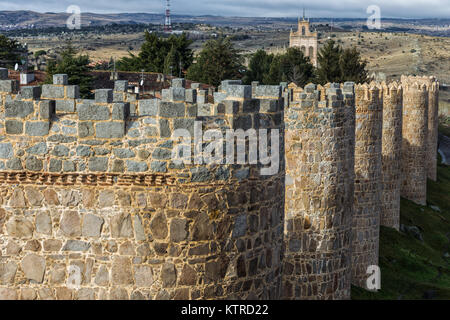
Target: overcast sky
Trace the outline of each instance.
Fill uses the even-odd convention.
[[[294,17],[299,15],[305,5],[308,17],[359,17],[364,18],[369,16],[366,12],[368,5],[379,5],[382,17],[419,18],[450,18],[450,0],[311,0],[307,1],[303,0],[171,0],[173,14],[204,15],[267,17]],[[136,12],[163,13],[165,5],[165,0],[13,0],[0,0],[0,10],[31,10],[41,12],[64,12],[69,5],[77,5],[85,12],[109,13],[126,12]]]

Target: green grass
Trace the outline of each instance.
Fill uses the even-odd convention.
[[[401,224],[409,226],[417,226],[420,230],[424,241],[422,242],[411,235],[402,233],[388,227],[381,227],[380,246],[381,290],[375,293],[369,292],[357,287],[352,287],[352,299],[356,300],[381,299],[386,300],[409,299],[450,299],[450,255],[450,216],[450,167],[438,165],[438,182],[428,181],[428,206],[417,205],[405,199],[401,199]],[[441,212],[433,210],[430,206],[438,206]],[[447,257],[443,256],[447,252]]]

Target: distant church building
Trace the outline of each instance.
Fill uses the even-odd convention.
[[[291,29],[290,38],[290,47],[299,47],[303,52],[305,56],[309,57],[313,65],[317,67],[318,42],[318,32],[311,32],[310,27],[310,22],[303,15],[303,20],[299,19],[298,24],[298,31],[294,33]]]

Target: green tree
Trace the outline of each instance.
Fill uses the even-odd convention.
[[[269,71],[264,78],[264,83],[267,84],[277,85],[281,82],[293,82],[299,86],[303,86],[305,85],[314,78],[314,67],[310,62],[309,58],[304,56],[303,52],[298,48],[289,48],[285,54],[275,56],[272,61]]]
[[[254,54],[252,56],[249,63],[248,69],[243,80],[244,84],[251,84],[252,81],[259,81],[262,85],[264,82],[264,78],[270,71],[271,65],[275,55],[267,54],[265,50],[260,49]]]
[[[129,56],[125,57],[118,61],[117,66],[118,69],[124,71],[132,71],[139,72],[143,70],[147,72],[165,72],[165,63],[170,52],[172,49],[174,51],[171,59],[174,59],[173,68],[173,74],[180,74],[180,67],[187,69],[193,63],[193,54],[191,49],[189,48],[192,43],[192,41],[187,38],[186,33],[179,36],[172,35],[167,39],[160,37],[155,33],[151,33],[146,31],[144,36],[145,40],[138,55],[137,56],[129,52]]]
[[[173,73],[176,69],[177,67],[176,54],[174,46],[172,46],[172,47],[165,59],[164,64],[164,69],[163,73],[167,75],[174,75],[174,73]]]
[[[92,95],[91,91],[93,88],[93,76],[89,73],[93,69],[89,66],[90,60],[88,55],[82,55],[77,53],[77,52],[69,42],[61,55],[61,57],[55,60],[50,60],[47,66],[47,76],[46,83],[52,83],[54,74],[68,74],[69,83],[73,85],[78,85],[80,88],[80,96],[83,98],[90,98]]]
[[[329,40],[325,45],[319,52],[318,57],[318,62],[319,66],[317,70],[317,79],[320,84],[325,84],[329,82],[340,82],[342,78],[341,70],[340,65],[340,60],[342,52],[342,48],[333,40]]]
[[[368,81],[367,61],[362,60],[360,53],[356,48],[343,50],[340,60],[341,74],[341,82],[350,81],[357,83],[364,83]]]
[[[238,50],[234,48],[229,38],[219,37],[220,38],[210,40],[205,43],[202,50],[196,58],[196,62],[192,64],[187,73],[187,78],[191,80],[218,86],[222,80],[229,79],[238,79],[242,78],[244,70],[243,59]]]
[[[11,69],[16,65],[14,64],[19,63],[20,65],[23,55],[25,52],[21,45],[18,42],[3,35],[0,35],[0,66]]]

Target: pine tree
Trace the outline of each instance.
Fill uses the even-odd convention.
[[[242,78],[244,69],[243,64],[243,59],[238,50],[234,48],[229,38],[221,37],[217,39],[206,41],[202,50],[197,57],[196,62],[188,69],[187,76],[188,79],[217,86],[222,80],[229,79],[238,79]]]
[[[293,82],[299,86],[303,86],[305,85],[314,78],[314,67],[310,62],[309,58],[305,57],[302,51],[298,48],[289,48],[285,54],[275,56],[272,61],[269,71],[264,78],[264,84],[278,85],[281,82]]]
[[[17,41],[10,39],[3,35],[0,35],[0,67],[8,68],[10,69],[14,68],[15,64],[18,63],[20,64],[23,56],[25,52],[24,50]]]
[[[366,69],[367,63],[366,61],[362,60],[360,53],[356,48],[348,49],[343,50],[340,60],[341,74],[342,75],[341,82],[350,81],[357,83],[362,83],[367,82],[368,78],[368,73]]]
[[[167,75],[176,75],[177,69],[177,63],[176,54],[174,46],[173,45],[167,56],[166,57],[164,64],[164,69],[163,73]]]
[[[264,78],[270,71],[271,64],[273,60],[274,56],[271,54],[267,54],[265,50],[260,49],[254,54],[250,60],[247,72],[246,73],[243,82],[247,84],[251,84],[251,82],[256,81],[260,82],[262,85],[264,82]]]
[[[162,72],[166,73],[165,67],[165,63],[169,53],[173,48],[176,59],[176,63],[174,63],[172,73],[178,75],[180,72],[180,62],[182,67],[189,68],[193,61],[193,51],[189,48],[193,41],[187,38],[186,33],[179,36],[172,35],[166,39],[160,37],[155,33],[151,33],[146,30],[144,44],[142,45],[141,50],[137,56],[129,52],[129,56],[123,58],[118,61],[117,66],[118,70],[139,72],[143,70],[147,72]]]
[[[317,79],[320,84],[325,84],[329,82],[340,82],[342,78],[341,70],[340,65],[340,61],[342,50],[340,46],[336,44],[334,40],[329,40],[325,45],[320,51],[318,55],[318,62],[319,66],[317,70]]]
[[[59,59],[55,60],[50,60],[47,66],[47,76],[46,83],[52,83],[54,74],[67,74],[70,85],[78,85],[80,88],[80,96],[83,98],[90,98],[92,95],[91,91],[93,88],[93,78],[89,72],[93,69],[89,66],[90,62],[89,56],[85,55],[78,55],[77,51],[72,46],[69,41],[66,46]]]

